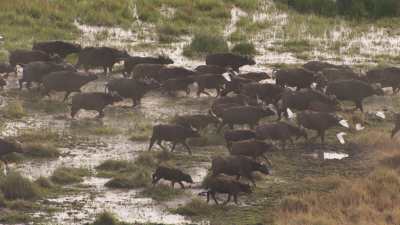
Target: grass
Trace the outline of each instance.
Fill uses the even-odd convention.
[[[234,53],[236,53],[242,55],[249,55],[253,56],[257,54],[256,48],[255,47],[253,43],[247,42],[241,42],[239,43],[234,45],[232,49],[230,50]]]
[[[286,198],[282,203],[276,218],[276,224],[280,225],[299,224],[337,224],[338,220],[345,224],[393,224],[400,220],[400,215],[397,206],[400,202],[400,199],[397,193],[400,191],[400,176],[398,172],[390,169],[377,169],[368,176],[364,178],[360,178],[356,180],[344,180],[338,188],[331,192],[327,193],[311,193],[300,196]]]
[[[83,168],[82,168],[61,167],[60,167],[55,170],[50,178],[52,182],[57,183],[55,184],[65,185],[70,184],[79,183],[83,181],[83,177],[91,175],[90,174],[90,173],[87,169]]]
[[[28,145],[24,147],[27,151],[28,152],[24,155],[27,155],[34,158],[55,158],[60,156],[60,153],[58,149],[52,145],[50,144],[33,143],[29,143]]]
[[[142,194],[140,195],[154,199],[156,201],[167,201],[172,200],[177,197],[184,193],[185,192],[181,189],[173,188],[171,186],[161,185],[159,184],[155,186],[148,187],[140,193]],[[175,185],[178,186],[180,185]]]
[[[52,130],[48,128],[45,128],[41,129],[26,129],[22,130],[17,137],[17,141],[18,140],[23,143],[30,143],[47,142],[47,143],[51,142],[55,143],[60,139],[60,135]]]
[[[142,167],[136,167],[134,172],[121,175],[117,175],[117,176],[113,178],[105,184],[106,187],[113,188],[131,189],[149,186],[151,182],[151,172],[149,169]]]
[[[120,223],[117,218],[116,218],[114,214],[113,214],[109,212],[105,211],[97,215],[95,221],[91,224],[94,225],[116,225],[120,224]]]
[[[215,53],[228,52],[229,50],[228,45],[226,41],[221,35],[215,34],[210,34],[210,32],[205,32],[197,34],[196,34],[190,44],[184,48],[183,55],[189,57],[202,57],[206,55],[207,54]]]
[[[12,172],[7,175],[8,176],[2,177],[0,177],[0,189],[6,199],[10,200],[21,199],[27,199],[25,200],[34,199],[40,197],[40,193],[39,189],[37,185],[26,178],[22,177],[19,173]]]
[[[1,112],[3,116],[4,117],[8,119],[20,119],[27,115],[21,101],[17,100],[16,100],[8,103],[6,106]]]
[[[193,200],[186,204],[186,205],[179,207],[175,210],[173,211],[181,215],[192,217],[198,216],[201,215],[211,215],[213,212],[215,207],[208,205],[205,201],[198,199],[193,199]]]

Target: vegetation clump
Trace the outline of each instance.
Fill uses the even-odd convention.
[[[228,45],[226,41],[222,36],[213,34],[205,33],[197,34],[196,34],[190,44],[184,48],[184,50],[183,54],[188,57],[199,57],[204,56],[207,54],[216,53],[229,52],[229,50]]]
[[[22,177],[19,173],[13,172],[12,172],[7,175],[2,177],[0,177],[0,190],[5,198],[10,200],[21,199],[29,200],[30,199],[34,199],[40,197],[40,191],[38,186],[37,185],[26,178]]]
[[[69,184],[78,183],[83,181],[83,177],[90,175],[90,173],[87,169],[83,168],[62,167],[60,167],[55,170],[50,178],[52,182],[53,182],[57,184],[65,185]]]

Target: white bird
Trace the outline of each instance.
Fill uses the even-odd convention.
[[[287,108],[287,112],[289,120],[290,119],[294,119],[296,116],[296,114],[292,112],[290,108]]]
[[[231,78],[229,73],[227,72],[225,73],[223,73],[222,76],[229,82],[231,82]]]
[[[341,144],[345,144],[345,141],[344,136],[347,135],[345,132],[341,132],[336,135],[336,136],[339,141]]]
[[[357,123],[355,127],[356,130],[359,131],[363,130],[366,128],[364,127],[359,123]]]
[[[340,125],[346,128],[349,128],[350,127],[347,121],[348,120],[343,120],[345,119],[339,121],[339,123]]]
[[[311,87],[312,89],[316,89],[317,85],[318,84],[314,82],[314,83],[311,84]]]
[[[383,111],[378,111],[378,113],[377,111],[375,115],[380,118],[385,119],[386,119],[386,116]]]

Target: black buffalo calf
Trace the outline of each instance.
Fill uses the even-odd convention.
[[[175,183],[179,183],[182,189],[184,189],[185,188],[182,182],[193,183],[193,181],[190,175],[185,173],[180,170],[174,168],[170,168],[162,166],[159,166],[153,174],[152,177],[152,182],[154,186],[159,180],[164,179],[170,181],[171,181],[171,185],[173,188]]]

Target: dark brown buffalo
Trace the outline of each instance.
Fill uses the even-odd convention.
[[[189,154],[192,154],[190,148],[186,142],[186,139],[189,138],[196,137],[200,137],[200,135],[197,131],[187,127],[179,125],[172,125],[166,124],[168,125],[157,125],[153,127],[153,133],[150,142],[148,150],[150,151],[155,142],[162,148],[165,149],[161,144],[163,140],[164,141],[172,142],[173,145],[171,151],[172,153],[175,148],[176,144],[180,143],[184,145],[184,146],[188,151]]]
[[[22,66],[29,63],[39,61],[48,61],[57,60],[57,58],[53,58],[51,57],[46,53],[42,51],[32,50],[23,50],[19,49],[19,50],[10,51],[9,62],[12,68],[14,68],[18,65]]]
[[[132,99],[133,103],[133,107],[135,107],[140,104],[141,100],[147,92],[156,88],[160,86],[159,85],[153,81],[147,80],[138,80],[126,78],[120,78],[118,79],[114,79],[110,81],[106,84],[106,90],[112,94],[116,94],[123,98],[127,98]]]
[[[341,80],[330,83],[327,87],[326,92],[327,94],[336,96],[337,99],[342,100],[352,101],[356,104],[356,109],[363,111],[363,107],[362,103],[363,99],[364,99],[370,96],[377,95],[382,95],[384,94],[382,89],[378,87],[375,87],[365,82],[358,80]]]
[[[239,71],[239,68],[246,65],[254,65],[256,64],[255,60],[251,57],[247,56],[243,56],[235,54],[229,53],[218,53],[216,54],[211,54],[206,56],[206,64],[209,65],[214,65],[222,67],[229,67],[233,69],[235,71]]]
[[[139,64],[154,64],[165,65],[172,64],[175,62],[166,56],[150,57],[145,57],[135,56],[133,57],[129,57],[125,59],[124,60],[124,75],[126,76],[131,74],[135,67]]]
[[[349,80],[354,79],[358,80],[362,78],[361,77],[351,69],[347,68],[326,68],[328,69],[323,69],[319,74],[316,80],[318,90],[323,90],[329,83],[342,80]]]
[[[254,139],[256,138],[256,134],[254,131],[250,130],[227,130],[226,132],[225,130],[224,136],[228,149],[231,149],[232,142],[235,142],[247,140]]]
[[[157,78],[158,76],[157,80],[162,83],[162,82],[167,80],[169,79],[173,79],[186,78],[190,76],[197,74],[193,71],[183,67],[175,67],[171,66],[169,67],[164,67],[160,69]]]
[[[282,87],[288,86],[291,87],[296,87],[298,91],[299,90],[303,88],[310,88],[311,84],[316,81],[316,77],[313,72],[307,70],[302,68],[290,68],[288,69],[282,69],[278,70],[275,74],[276,80],[276,84]]]
[[[387,87],[391,87],[394,93],[397,93],[400,89],[400,68],[394,67],[389,67],[385,68],[379,68],[373,69],[367,72],[366,77],[367,81],[370,83],[380,83],[383,88]]]
[[[159,180],[164,179],[170,181],[171,181],[171,185],[173,188],[175,183],[179,183],[182,189],[184,189],[184,186],[182,182],[193,183],[193,181],[190,175],[185,173],[178,169],[165,167],[163,166],[159,166],[153,174],[152,177],[152,184],[155,185]]]
[[[174,96],[176,92],[181,91],[183,91],[187,94],[185,95],[190,95],[190,89],[189,85],[193,83],[194,81],[192,77],[184,77],[182,78],[170,79],[163,81],[161,87],[163,91],[168,93],[170,96]]]
[[[165,65],[159,64],[151,64],[145,63],[143,64],[137,64],[134,68],[132,72],[134,80],[135,79],[152,79],[156,80],[160,82],[161,81],[158,76],[159,72]]]
[[[256,140],[244,140],[246,141],[233,142],[230,152],[231,155],[240,155],[250,157],[254,159],[255,160],[261,157],[266,160],[266,161],[270,166],[271,164],[269,160],[265,155],[265,153],[272,152],[276,149],[275,148],[272,144],[266,143],[262,141]]]
[[[341,118],[340,118],[334,114],[327,113],[321,112],[317,112],[306,111],[298,113],[297,118],[298,124],[303,127],[308,129],[317,131],[317,134],[313,139],[320,137],[321,138],[321,142],[324,143],[325,135],[325,131],[331,128],[336,126],[340,126],[339,122],[341,121]]]
[[[238,204],[237,199],[238,194],[242,193],[246,193],[248,194],[252,193],[251,187],[247,184],[242,183],[238,181],[231,179],[219,177],[213,178],[215,177],[212,177],[207,180],[205,187],[207,190],[207,204],[209,201],[211,196],[216,204],[218,205],[219,204],[216,198],[216,193],[221,193],[228,194],[228,196],[227,201],[223,204],[227,204],[231,199],[232,195],[235,203]]]
[[[335,65],[330,63],[318,61],[310,61],[303,65],[303,69],[304,68],[310,71],[317,72],[321,71],[324,69],[330,68],[337,69],[349,69],[351,68],[345,65]]]
[[[276,114],[268,108],[257,107],[255,106],[238,106],[236,107],[232,107],[222,111],[221,116],[222,117],[220,117],[222,121],[219,127],[218,128],[218,133],[225,125],[229,124],[230,129],[233,129],[235,124],[242,125],[246,124],[253,128],[262,118],[274,115]]]
[[[248,158],[244,156],[235,156],[221,157],[219,156],[212,159],[212,164],[211,168],[212,172],[212,176],[214,177],[220,174],[224,174],[234,176],[238,179],[242,176],[248,179],[252,182],[254,186],[256,185],[253,177],[252,173],[257,171],[267,175],[270,173],[268,167],[252,159]]]
[[[97,79],[98,77],[92,74],[89,75],[85,73],[69,71],[59,71],[50,73],[43,77],[43,81],[42,79],[44,89],[43,92],[46,95],[50,97],[50,91],[62,92],[66,92],[65,96],[63,101],[67,100],[68,96],[73,92],[81,92],[81,87],[88,83]]]
[[[33,50],[36,50],[45,52],[49,55],[57,55],[61,57],[62,58],[64,58],[69,55],[74,53],[78,53],[82,50],[81,45],[73,43],[71,43],[63,41],[46,41],[44,42],[37,42],[33,44]]]
[[[238,75],[238,77],[251,80],[255,82],[259,82],[259,81],[267,79],[271,79],[271,78],[267,73],[263,72],[249,72],[247,73],[242,73]]]
[[[314,102],[318,102],[323,103],[337,107],[339,106],[339,102],[335,96],[329,96],[321,92],[313,90],[307,89],[308,90],[292,91],[288,91],[283,93],[278,109],[278,116],[280,120],[282,113],[288,118],[287,110],[288,108],[293,109],[300,110],[304,110],[309,109],[311,104]]]
[[[217,127],[219,120],[213,116],[209,115],[197,114],[193,114],[195,115],[189,115],[177,116],[174,120],[175,123],[183,126],[196,128],[197,130],[201,130],[207,127],[208,125],[213,124]]]
[[[248,96],[254,99],[258,99],[263,101],[266,104],[271,104],[276,105],[277,103],[280,99],[285,90],[284,88],[278,85],[265,83],[266,84],[254,83],[247,83],[249,84],[244,84],[242,87],[241,94]]]
[[[98,92],[93,92],[91,93],[80,93],[72,97],[71,115],[72,119],[80,109],[90,110],[94,110],[98,112],[99,113],[98,118],[100,118],[104,117],[104,113],[103,111],[106,106],[114,104],[115,102],[122,101],[122,98],[118,96],[112,96],[111,94],[107,94]]]
[[[296,137],[296,139],[303,137],[307,140],[308,136],[305,130],[285,122],[277,122],[275,123],[263,124],[258,126],[255,128],[256,138],[260,140],[264,140],[267,139],[279,141],[281,142],[282,149],[284,150],[286,146],[286,142],[289,141],[293,144],[293,142],[292,137]]]
[[[130,57],[126,51],[122,51],[114,48],[104,47],[85,47],[79,54],[78,61],[75,68],[78,68],[82,65],[87,72],[91,68],[100,67],[104,69],[104,74],[111,73],[114,65],[118,62]]]
[[[32,81],[41,85],[43,77],[50,73],[58,71],[67,71],[76,72],[76,69],[70,64],[63,63],[45,62],[40,61],[38,62],[33,62],[25,65],[21,79],[19,79],[19,83],[20,89],[22,89],[25,82],[27,83],[27,88],[30,88]]]
[[[198,87],[197,96],[200,96],[202,92],[203,93],[209,96],[212,95],[204,90],[208,89],[215,89],[217,93],[216,96],[218,97],[223,86],[226,82],[228,82],[222,75],[218,74],[202,74],[200,75],[193,76],[196,83],[197,83]]]
[[[196,66],[195,71],[199,74],[222,74],[229,71],[229,68],[227,68],[215,65],[201,65],[197,67]]]

